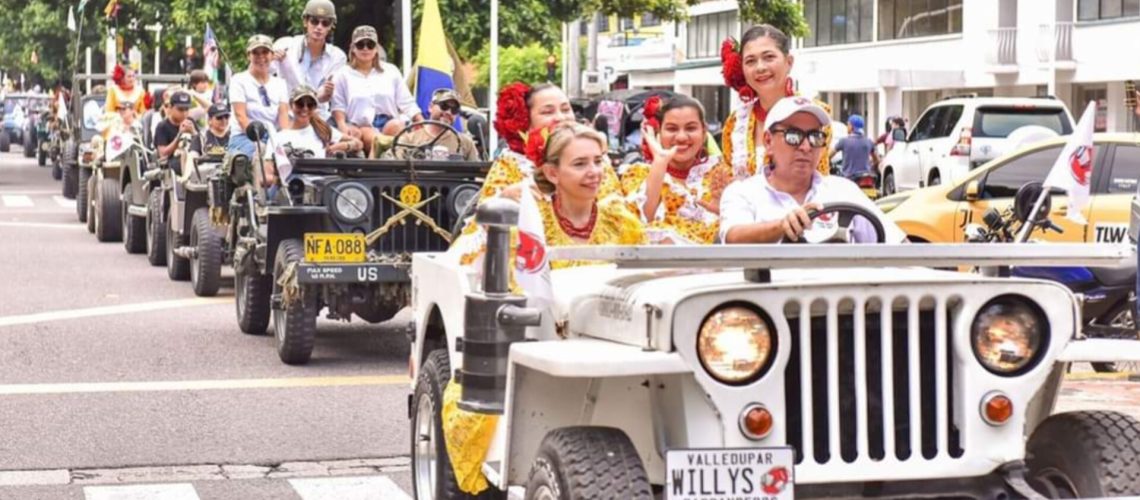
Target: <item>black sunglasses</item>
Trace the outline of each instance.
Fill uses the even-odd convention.
[[[315,26],[319,25],[326,28],[332,26],[335,22],[331,19],[325,18],[309,17],[308,20],[310,24]]]
[[[442,110],[446,112],[450,112],[454,113],[459,111],[460,107],[459,103],[454,101],[445,101],[437,104],[440,108]]]
[[[229,120],[229,115],[220,115],[212,118],[210,118],[214,120],[227,121]]]
[[[826,143],[826,136],[822,130],[817,129],[806,131],[797,128],[789,127],[784,129],[772,130],[771,133],[776,134],[782,134],[784,137],[784,142],[790,146],[797,147],[801,145],[806,137],[809,144],[812,148],[818,148],[823,147]]]
[[[359,50],[371,50],[376,48],[377,44],[370,40],[362,40],[355,43],[355,48]]]
[[[292,103],[294,107],[314,109],[317,107],[317,101],[310,99],[301,99]]]

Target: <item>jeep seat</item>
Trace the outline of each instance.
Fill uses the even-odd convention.
[[[1137,262],[1132,263],[1116,267],[1090,267],[1089,269],[1099,282],[1106,286],[1124,286],[1135,282],[1137,269]]]

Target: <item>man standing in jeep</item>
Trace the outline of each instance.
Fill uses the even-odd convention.
[[[298,86],[304,84],[316,89],[318,93],[319,112],[322,118],[329,117],[329,103],[333,92],[332,75],[347,63],[346,54],[339,48],[327,42],[335,26],[337,18],[334,4],[329,0],[309,0],[306,4],[303,13],[303,21],[306,34],[278,39],[274,44],[274,60],[273,71],[284,80],[290,93]]]
[[[160,162],[164,162],[177,173],[181,173],[181,159],[175,155],[178,145],[178,137],[184,133],[196,135],[197,131],[193,121],[188,119],[189,111],[193,101],[190,94],[179,89],[170,96],[168,115],[156,128],[154,136],[154,145],[159,157]]]

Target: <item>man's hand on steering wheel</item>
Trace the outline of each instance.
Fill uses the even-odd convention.
[[[821,205],[812,201],[790,211],[781,222],[781,227],[784,233],[784,241],[799,241],[805,230],[811,226],[813,220],[808,211],[817,211],[823,208]]]
[[[873,212],[858,204],[845,202],[836,202],[824,204],[807,204],[791,212],[784,220],[785,235],[781,241],[800,242],[805,230],[811,227],[815,219],[828,214],[838,214],[837,226],[849,232],[856,216],[864,218],[873,228],[875,232],[875,243],[886,243],[886,232],[882,222]],[[794,229],[798,223],[799,230],[795,239],[790,238],[787,229],[790,227]],[[809,220],[805,225],[801,213]]]
[[[392,145],[393,154],[399,158],[406,158],[410,154],[412,158],[421,159],[430,158],[430,153],[435,146],[444,136],[453,135],[455,139],[456,149],[461,143],[459,134],[450,123],[433,120],[424,120],[412,123],[405,128],[393,138]],[[406,136],[410,139],[410,132],[433,125],[440,129],[427,143],[414,144],[407,140]],[[458,153],[457,149],[451,153]]]

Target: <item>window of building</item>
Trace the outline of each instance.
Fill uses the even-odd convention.
[[[804,39],[804,46],[810,47],[859,42],[867,42],[873,39],[872,26],[873,0],[804,0],[805,19],[808,23],[811,32]]]
[[[687,40],[686,55],[688,59],[697,59],[718,57],[721,42],[727,37],[736,36],[739,23],[737,10],[692,17],[686,25],[686,34]]]
[[[610,31],[610,21],[608,16],[600,15],[598,21],[598,33],[604,33]]]
[[[634,28],[633,18],[628,18],[624,17],[619,19],[619,29],[624,31],[625,30],[630,30]]]
[[[1115,19],[1125,17],[1135,17],[1140,16],[1140,0],[1078,0],[1077,13],[1079,21],[1091,21],[1109,19]]]
[[[961,33],[962,29],[962,0],[879,0],[879,40],[888,40]]]
[[[701,103],[705,110],[707,120],[712,123],[721,118],[729,116],[731,109],[731,97],[730,90],[726,87],[722,85],[720,86],[694,86],[692,89],[692,97]]]
[[[661,20],[652,14],[646,13],[647,14],[642,14],[641,18],[640,27],[652,27],[661,25]]]

